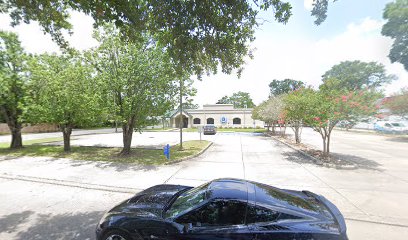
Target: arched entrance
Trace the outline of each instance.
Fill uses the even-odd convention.
[[[182,124],[182,128],[188,128],[189,119],[185,116],[183,114],[180,118],[180,114],[179,116],[175,117],[175,124],[178,129],[180,126],[180,124]]]

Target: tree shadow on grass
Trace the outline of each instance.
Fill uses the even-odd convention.
[[[10,233],[11,232],[15,232],[19,225],[24,224],[28,219],[34,212],[32,211],[23,211],[23,212],[11,214],[0,217],[0,233],[2,232],[6,232]]]
[[[38,214],[36,219],[30,227],[24,231],[18,233],[15,239],[22,240],[53,240],[57,239],[66,240],[80,240],[95,239],[95,229],[97,224],[104,213],[101,211],[95,211],[91,212],[54,215],[48,214]]]
[[[282,153],[286,160],[297,163],[302,164],[309,164],[321,167],[337,169],[348,170],[364,169],[367,170],[375,170],[380,171],[379,167],[382,165],[375,161],[357,156],[345,154],[335,153],[331,153],[331,160],[325,160],[315,159],[305,155],[298,152],[291,151],[289,152],[284,152]]]

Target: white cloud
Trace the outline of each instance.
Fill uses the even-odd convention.
[[[304,0],[304,5],[305,9],[309,11],[312,10],[313,6],[313,4],[314,0]]]
[[[317,87],[321,82],[321,76],[334,65],[347,60],[376,61],[384,64],[388,73],[397,75],[399,79],[386,87],[386,93],[389,94],[398,90],[405,86],[408,86],[408,74],[403,68],[401,64],[391,64],[387,56],[392,43],[391,39],[382,36],[380,32],[383,22],[367,18],[358,23],[351,23],[343,33],[329,38],[314,40],[308,39],[301,36],[293,36],[289,38],[280,37],[270,38],[265,37],[256,39],[254,46],[258,49],[255,53],[255,59],[248,63],[241,79],[237,79],[236,76],[231,76],[220,74],[206,78],[203,82],[196,83],[195,85],[198,89],[196,100],[199,104],[210,103],[214,103],[224,95],[229,95],[237,91],[246,91],[250,93],[256,104],[268,98],[268,84],[274,79],[279,79],[290,78],[300,80]]]
[[[4,14],[0,14],[0,29],[10,31],[16,32],[18,35],[23,47],[30,53],[59,52],[59,48],[57,44],[53,42],[50,35],[42,32],[38,23],[34,21],[29,24],[21,24],[14,28],[10,26],[10,19],[8,15]],[[66,33],[66,38],[72,46],[79,50],[84,50],[97,45],[97,41],[92,38],[93,22],[92,18],[81,13],[77,12],[72,12],[70,21],[73,26],[74,35],[70,36]]]

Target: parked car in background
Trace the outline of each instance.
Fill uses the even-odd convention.
[[[374,124],[374,129],[379,132],[385,133],[400,134],[408,134],[408,127],[404,125],[404,124],[400,122],[383,121],[379,121]]]
[[[96,235],[98,240],[131,240],[154,239],[185,240],[213,239],[224,240],[285,240],[311,240],[347,240],[345,220],[335,205],[322,196],[308,191],[296,191],[276,188],[265,184],[238,179],[217,179],[194,188],[193,187],[167,184],[154,186],[143,191],[116,206],[104,215],[97,226]]]
[[[203,126],[203,134],[206,135],[215,135],[217,131],[216,127],[213,125],[207,125]]]

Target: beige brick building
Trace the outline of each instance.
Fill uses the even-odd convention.
[[[233,104],[210,104],[208,105],[204,105],[202,109],[184,109],[181,117],[180,112],[176,110],[169,114],[171,128],[172,127],[179,127],[181,121],[184,128],[189,128],[206,125],[214,125],[218,127],[231,127],[235,128],[250,127],[254,128],[257,127],[264,127],[264,122],[257,120],[252,119],[252,109],[250,108],[238,109],[234,108]]]

